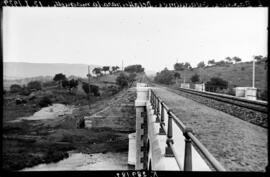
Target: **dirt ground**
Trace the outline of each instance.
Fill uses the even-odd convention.
[[[264,171],[268,163],[267,144],[268,140],[267,135],[267,129],[255,125],[244,121],[220,111],[210,108],[206,106],[173,93],[164,89],[154,89],[157,94],[173,111],[178,118],[186,125],[192,127],[195,135],[218,161],[229,171]]]
[[[119,117],[126,118],[121,120],[124,126],[129,123],[130,129],[126,129],[122,126],[122,129],[117,129],[113,126],[104,126],[88,128],[78,128],[76,122],[86,116],[90,116],[95,113],[103,110],[106,106],[114,107],[111,105],[120,105],[127,102],[134,102],[134,92],[130,92],[125,89],[114,95],[94,100],[91,103],[90,110],[88,105],[82,104],[89,102],[82,100],[81,105],[78,99],[77,104],[72,106],[72,112],[70,115],[70,111],[65,111],[69,114],[62,113],[54,118],[46,119],[35,120],[35,118],[23,119],[20,121],[10,122],[10,120],[15,120],[22,116],[29,116],[40,109],[36,108],[33,110],[26,109],[26,107],[32,108],[31,105],[36,103],[29,103],[25,105],[14,105],[14,103],[6,103],[4,107],[3,142],[3,170],[20,170],[27,167],[31,167],[43,163],[48,163],[55,162],[68,157],[68,151],[72,150],[76,152],[90,154],[94,153],[121,152],[128,152],[128,133],[134,132],[135,124],[135,120],[131,121],[126,114],[125,108],[121,109],[115,112]],[[12,115],[12,110],[16,110],[19,106],[21,110],[21,114]],[[21,107],[25,108],[24,112]]]

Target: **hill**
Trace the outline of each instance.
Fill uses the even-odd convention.
[[[75,64],[55,63],[35,63],[15,62],[4,62],[3,65],[3,71],[4,79],[9,79],[7,80],[14,79],[19,79],[32,77],[43,76],[53,76],[58,73],[62,73],[66,75],[67,76],[73,75],[81,77],[86,77],[88,65],[84,64]],[[98,65],[90,65],[91,70],[95,67],[98,67]]]
[[[181,71],[179,72],[181,76],[180,82],[183,82],[185,76],[186,83],[187,82],[191,82],[190,79],[196,72],[200,77],[200,81],[202,82],[206,82],[210,80],[210,78],[215,77],[219,77],[229,82],[229,86],[232,87],[240,86],[241,87],[251,87],[252,85],[252,62],[246,62],[244,63],[232,64],[228,66],[214,66],[202,68],[194,68],[193,70],[185,71]],[[267,69],[265,69],[265,64],[263,63],[256,63],[255,72],[255,87],[262,91],[266,89],[267,83]]]

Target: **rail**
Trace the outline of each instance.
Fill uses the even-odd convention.
[[[153,90],[150,90],[150,102],[154,110],[154,114],[157,115],[156,118],[156,122],[161,124],[160,125],[159,134],[162,135],[167,135],[167,139],[166,142],[167,146],[165,152],[165,156],[171,157],[175,158],[177,163],[180,170],[188,171],[192,171],[192,153],[191,149],[192,147],[191,145],[195,146],[201,153],[213,168],[217,171],[226,171],[224,167],[220,164],[206,148],[194,135],[191,128],[184,125],[182,121],[176,116],[162,100],[155,94]],[[180,160],[175,147],[174,148],[172,122],[173,120],[182,132],[185,138],[185,144],[184,163],[184,167],[181,166]],[[165,123],[164,118],[166,112],[168,116],[168,121],[167,134],[165,131]]]
[[[193,94],[204,97],[227,103],[250,109],[256,111],[262,112],[263,113],[267,113],[268,111],[268,103],[264,101],[247,100],[247,99],[240,98],[233,96],[220,94],[207,92],[203,92],[190,89],[178,88],[177,89],[177,90],[188,93]]]

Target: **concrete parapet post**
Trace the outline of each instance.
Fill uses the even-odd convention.
[[[257,96],[256,98],[257,92],[257,88],[249,87],[247,87],[245,93],[245,98],[251,100],[257,100]]]
[[[146,106],[147,102],[149,99],[149,87],[146,87],[147,85],[143,83],[137,83],[137,88],[136,86],[137,94],[137,99],[135,100],[136,116],[136,157],[135,170],[139,170],[146,169],[147,163],[147,154],[146,150],[147,142],[147,119]]]

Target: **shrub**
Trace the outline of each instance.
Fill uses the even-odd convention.
[[[244,71],[245,69],[245,67],[241,67],[241,71]]]
[[[93,93],[95,97],[96,96],[100,96],[99,89],[99,87],[94,85],[90,85],[90,93]],[[89,85],[87,83],[83,83],[83,86],[82,87],[85,93],[88,94],[89,92]]]
[[[268,94],[267,90],[265,90],[260,94],[260,98],[263,100],[268,101]]]
[[[128,83],[129,79],[127,75],[122,72],[123,73],[119,73],[121,74],[116,78],[116,83],[122,88],[128,86]]]
[[[192,83],[195,83],[200,81],[199,75],[197,73],[193,75],[190,80],[191,80]]]
[[[119,91],[118,87],[111,85],[108,87],[109,91],[113,94],[115,94]]]
[[[49,81],[45,82],[41,85],[44,87],[50,87],[55,86],[58,84],[54,81]]]
[[[42,107],[46,107],[52,104],[52,102],[50,98],[46,96],[44,96],[44,98],[43,96],[39,102],[39,106]]]
[[[24,87],[20,93],[20,95],[29,96],[31,93],[31,91],[26,87]]]
[[[27,84],[27,88],[31,90],[31,89],[40,90],[41,90],[41,83],[38,81],[32,81]]]
[[[218,89],[222,90],[223,89],[227,89],[228,85],[228,82],[218,77],[214,77],[209,80],[211,81],[206,82],[205,86],[206,88],[206,90],[210,90],[211,87],[213,91],[216,91]]]
[[[13,93],[21,92],[22,91],[22,87],[21,86],[17,84],[14,84],[10,86],[10,92]]]

